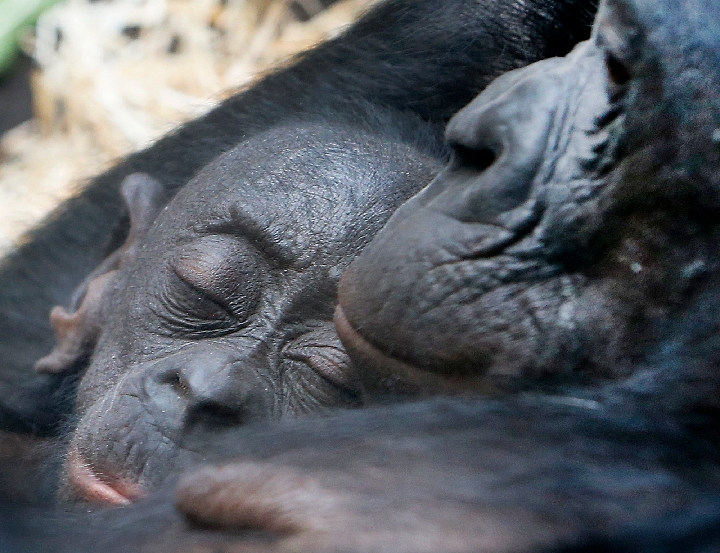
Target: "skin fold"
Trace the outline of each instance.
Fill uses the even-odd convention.
[[[307,53],[232,98],[201,119],[192,122],[99,177],[27,240],[29,245],[1,267],[0,310],[19,321],[7,330],[5,371],[26,371],[34,363],[35,374],[0,396],[0,425],[64,437],[68,444],[60,477],[59,498],[121,504],[139,499],[187,464],[181,452],[187,439],[198,433],[363,403],[357,379],[332,324],[339,276],[395,209],[434,178],[449,157],[441,131],[448,118],[501,73],[551,55],[564,54],[586,34],[596,3],[592,0],[559,0],[536,2],[473,0],[392,0],[378,5],[341,36]],[[49,319],[32,326],[30,320],[42,319],[53,304]],[[55,347],[48,345],[49,329],[55,333]]]
[[[390,228],[408,245],[405,223],[415,222],[417,204],[437,206],[456,215],[436,220],[472,225],[466,235],[498,267],[497,256],[530,252],[532,261],[556,258],[533,246],[541,226],[558,229],[543,235],[559,259],[592,260],[607,294],[618,293],[632,310],[649,298],[668,309],[638,320],[643,340],[635,364],[605,380],[556,379],[516,394],[445,397],[351,410],[339,409],[302,418],[229,425],[187,434],[175,457],[194,467],[177,482],[167,481],[159,493],[124,509],[71,508],[66,511],[18,510],[0,513],[0,527],[9,546],[25,551],[174,551],[454,551],[589,553],[597,551],[698,553],[717,550],[720,538],[718,447],[719,275],[711,268],[670,263],[708,251],[716,223],[718,148],[711,139],[720,115],[717,100],[719,23],[696,15],[713,13],[711,0],[605,0],[595,25],[593,39],[562,60],[553,60],[500,80],[447,131],[455,142],[456,159],[434,183],[399,210],[375,243],[386,248]],[[596,126],[612,118],[621,133],[608,159],[614,160],[588,196],[584,181],[563,193],[573,197],[566,214],[557,198],[564,196],[559,183],[541,178],[543,194],[517,177],[539,174],[547,163],[559,175],[557,158],[538,157],[528,146],[542,145],[544,132],[568,121],[556,114],[566,111]],[[343,329],[345,279],[355,278],[351,267],[343,279],[338,326],[354,365],[355,390],[366,399],[400,392],[427,393],[431,385],[452,392],[466,384],[481,388],[481,379],[454,366],[444,371],[384,358]],[[239,255],[236,243],[246,243],[246,234],[233,237],[230,246],[219,233],[186,234],[185,239],[165,238],[154,246],[152,228],[141,251],[119,262],[118,279],[132,268],[138,278],[145,264],[168,265],[185,281],[227,289],[225,280],[206,270],[207,261]],[[490,119],[497,133],[473,135],[487,144],[499,135],[518,156],[496,156],[501,169],[488,173],[508,177],[500,189],[483,177],[484,171],[459,170],[471,158],[487,167],[492,156],[470,154],[470,142],[456,144]],[[584,78],[583,96],[591,101],[595,89],[608,111],[584,114],[546,83]],[[672,257],[644,257],[641,268],[623,265],[638,258],[616,257],[625,236]],[[81,389],[88,414],[105,396],[102,386],[116,387],[122,378]],[[139,320],[145,328],[123,328],[123,336],[168,324],[158,311]],[[221,186],[224,163],[244,154],[242,148],[208,170],[214,186]],[[147,309],[151,302],[129,300],[125,286],[106,291],[124,297],[129,311]],[[158,217],[157,226],[185,223],[171,207]],[[592,240],[570,232],[571,214],[579,212],[578,229],[591,229]],[[539,133],[519,132],[509,124],[541,124]],[[204,344],[194,343],[189,349],[209,366]],[[417,233],[409,245],[430,247],[434,241]],[[526,110],[529,94],[543,99],[538,110]],[[539,287],[564,273],[540,273]],[[367,297],[381,296],[382,282],[366,290]],[[340,131],[322,128],[317,136],[346,136]],[[153,352],[138,350],[131,355],[148,355],[148,368],[154,364]],[[571,152],[573,133],[567,132],[568,144],[557,151]],[[611,117],[615,101],[623,103],[624,111]],[[493,186],[492,201],[476,201]],[[203,302],[196,313],[217,313]],[[372,243],[354,263],[366,262]],[[287,150],[280,147],[279,164],[285,163]],[[574,175],[579,166],[569,161],[566,169]],[[148,279],[143,295],[157,289]],[[273,135],[271,150],[284,142]],[[648,267],[661,273],[638,276]]]
[[[607,3],[594,28],[592,39],[565,58],[546,61],[502,76],[450,121],[445,135],[454,152],[453,161],[430,185],[401,207],[342,277],[336,321],[341,338],[357,365],[366,393],[432,394],[441,391],[509,389],[543,378],[588,381],[629,375],[657,343],[659,329],[680,311],[703,282],[718,273],[717,178],[718,150],[712,138],[718,119],[714,84],[717,78],[716,35],[698,30],[695,15],[704,7],[691,2],[676,19],[648,3]],[[704,36],[701,45],[673,50],[670,27],[681,37]],[[698,71],[704,78],[689,82],[687,72]]]

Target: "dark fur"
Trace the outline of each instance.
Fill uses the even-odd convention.
[[[171,489],[128,509],[88,513],[83,510],[54,511],[8,508],[4,520],[9,550],[32,551],[190,551],[199,549],[328,551],[381,549],[418,551],[414,539],[437,550],[475,551],[489,535],[497,550],[544,551],[690,551],[698,553],[717,549],[720,487],[717,423],[718,300],[716,277],[710,276],[691,289],[669,317],[656,321],[652,352],[642,351],[643,364],[628,378],[598,387],[555,387],[548,393],[533,392],[508,399],[442,399],[230,429],[217,429],[191,437],[184,444],[188,465],[211,462],[219,469],[192,474],[180,485],[177,501],[187,520],[172,510]],[[220,483],[225,496],[216,496],[218,479],[224,470],[237,477]],[[200,526],[230,529],[235,533],[219,533]],[[683,143],[682,155],[699,151]]]
[[[508,70],[550,56],[561,55],[589,32],[594,0],[556,0],[508,10],[501,18],[487,13],[504,9],[493,1],[392,0],[376,8],[342,36],[298,57],[290,66],[268,76],[203,117],[192,122],[93,180],[80,196],[63,204],[47,222],[32,232],[24,246],[4,260],[0,272],[0,357],[3,361],[0,374],[0,419],[5,427],[43,433],[57,432],[58,415],[69,411],[73,401],[59,378],[31,376],[32,364],[52,347],[53,339],[47,316],[52,305],[66,305],[74,288],[122,239],[126,218],[118,190],[122,178],[134,172],[147,172],[162,183],[169,198],[203,166],[242,140],[289,119],[330,114],[353,104],[366,103],[417,114],[439,138],[445,121],[496,76]]]

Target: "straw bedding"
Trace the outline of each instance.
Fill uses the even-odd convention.
[[[321,9],[318,0],[67,0],[42,15],[34,35],[25,44],[39,66],[32,78],[35,118],[7,133],[0,141],[0,252],[7,253],[22,242],[23,233],[49,213],[58,203],[82,189],[86,180],[129,152],[145,147],[183,121],[199,116],[228,95],[251,84],[258,75],[287,60],[293,54],[337,33],[365,10],[373,0],[341,0],[303,22],[299,17]]]

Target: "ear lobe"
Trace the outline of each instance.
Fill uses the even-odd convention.
[[[161,183],[144,173],[134,173],[125,178],[121,186],[121,193],[130,215],[130,230],[127,238],[123,245],[104,260],[78,287],[73,294],[69,311],[60,306],[55,306],[50,315],[50,320],[56,335],[56,345],[50,354],[37,361],[34,368],[37,372],[55,374],[76,372],[79,362],[89,357],[93,351],[101,332],[104,319],[105,292],[121,267],[136,255],[138,245],[147,234],[163,206],[164,191]]]

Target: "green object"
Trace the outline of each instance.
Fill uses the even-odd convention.
[[[59,0],[0,0],[0,76],[10,69],[19,52],[19,45],[18,41],[24,29],[34,24],[41,13]]]

